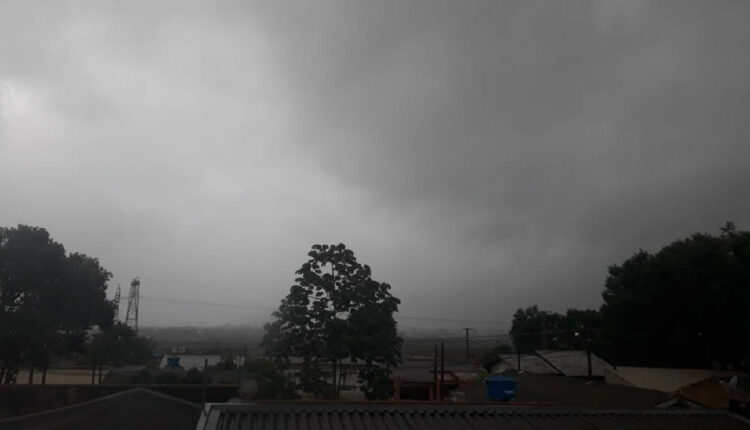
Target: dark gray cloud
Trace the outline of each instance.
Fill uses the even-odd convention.
[[[750,178],[750,130],[746,120],[750,99],[747,19],[750,6],[741,2],[426,2],[266,2],[54,3],[4,2],[0,12],[0,89],[2,96],[0,127],[0,224],[28,223],[46,226],[70,248],[99,256],[120,283],[139,273],[150,296],[223,302],[262,308],[192,306],[158,299],[146,300],[144,319],[154,323],[259,322],[284,294],[310,243],[344,241],[403,299],[403,314],[506,321],[516,307],[537,303],[552,310],[598,305],[606,268],[640,248],[650,249],[695,231],[713,231],[730,218],[746,229],[750,221],[750,205],[745,186]]]

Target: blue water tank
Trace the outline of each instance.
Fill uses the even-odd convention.
[[[178,356],[176,357],[167,357],[167,367],[170,368],[176,368],[180,366],[180,357]]]
[[[504,376],[497,375],[493,376],[489,376],[484,380],[489,398],[493,400],[508,401],[513,399],[516,391],[516,379]]]

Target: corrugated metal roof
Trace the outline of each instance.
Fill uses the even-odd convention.
[[[566,376],[588,376],[588,357],[586,351],[578,350],[564,350],[560,351],[550,350],[538,350],[531,354],[523,354],[521,357],[521,370],[529,372],[544,374],[554,374],[561,373]],[[595,376],[604,376],[606,369],[612,369],[611,365],[599,357],[591,353],[592,374]],[[499,354],[498,357],[503,360],[508,369],[518,370],[518,358],[516,354]]]
[[[431,430],[450,429],[458,430],[465,429],[566,429],[607,430],[630,429],[646,430],[653,429],[693,429],[697,430],[710,429],[745,430],[750,429],[750,422],[725,412],[682,410],[635,411],[591,411],[525,408],[487,405],[382,404],[208,404],[196,430],[307,429],[358,429],[362,430],[377,429]]]
[[[668,392],[674,392],[681,388],[695,383],[713,376],[723,377],[740,376],[748,376],[745,373],[736,371],[708,369],[688,369],[635,367],[619,366],[615,369],[608,369],[605,373],[605,380],[610,383],[623,383],[638,387]]]
[[[580,350],[568,350],[564,351],[544,350],[539,350],[535,352],[554,365],[554,367],[562,371],[565,376],[588,376],[588,355],[586,351]],[[591,354],[592,374],[595,376],[604,376],[605,369],[612,369],[611,365],[593,353]]]
[[[514,401],[545,403],[556,403],[563,406],[591,409],[640,409],[653,408],[669,400],[671,395],[662,392],[621,385],[608,384],[600,381],[589,381],[582,379],[557,375],[548,375],[523,372],[507,371],[503,375],[516,379],[517,385]],[[491,401],[484,385],[480,383],[468,386],[462,389],[468,402],[477,403],[487,403]]]

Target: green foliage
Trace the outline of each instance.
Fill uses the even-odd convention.
[[[654,254],[641,250],[622,263],[609,268],[603,296],[605,303],[602,308],[605,328],[614,341],[617,364],[630,365],[686,367],[710,367],[717,364],[723,367],[739,368],[750,355],[750,250],[750,232],[737,231],[733,224],[728,223],[718,236],[699,233],[669,244]]]
[[[211,382],[210,378],[206,377],[205,372],[202,371],[196,368],[192,368],[187,370],[184,376],[181,381],[181,383],[188,384],[204,384],[204,376],[207,384]]]
[[[387,369],[376,367],[370,367],[360,371],[359,378],[365,383],[363,389],[365,396],[368,400],[383,400],[391,398],[393,395],[393,386],[390,380],[390,375]]]
[[[268,360],[248,360],[246,366],[247,374],[258,383],[258,390],[254,398],[265,400],[288,399],[293,399],[297,397],[294,391],[294,383],[288,378],[279,364]]]
[[[196,368],[192,368],[185,372],[167,371],[158,372],[155,376],[147,369],[141,370],[138,374],[131,377],[129,382],[132,384],[204,384],[204,372]],[[207,377],[206,381],[207,385],[211,383],[211,379]]]
[[[177,384],[182,383],[182,379],[178,373],[170,371],[165,371],[158,374],[155,379],[155,384]]]
[[[132,384],[152,384],[153,380],[152,376],[148,369],[144,368],[137,374],[132,377],[129,382]]]
[[[217,364],[211,367],[217,370],[234,370],[238,368],[235,362],[235,354],[230,351],[224,351],[222,354],[221,361]]]
[[[512,325],[510,332],[516,351],[523,353],[528,353],[533,351],[542,347],[542,335],[545,326],[544,319],[545,313],[539,311],[538,307],[536,305],[523,309],[519,309],[514,313]]]
[[[149,360],[153,358],[154,342],[144,337],[136,336],[134,330],[124,324],[118,322],[108,331],[102,332],[94,335],[87,347],[87,358],[90,363],[109,363],[117,365],[130,364],[146,364]]]
[[[532,352],[539,349],[555,349],[559,350],[576,349],[590,349],[595,352],[604,352],[604,345],[602,335],[602,314],[596,310],[583,310],[569,309],[565,314],[561,314],[547,311],[540,311],[537,306],[532,306],[525,309],[518,309],[514,315],[512,326],[510,333],[513,340],[515,350],[523,354]]]
[[[296,282],[273,315],[277,320],[265,326],[267,332],[263,342],[267,355],[280,362],[292,357],[304,357],[305,361],[300,372],[301,389],[322,397],[337,396],[337,381],[327,377],[323,369],[327,365],[333,368],[343,360],[365,363],[368,368],[395,367],[401,362],[400,348],[403,341],[398,336],[393,315],[398,309],[399,300],[390,294],[390,285],[372,280],[369,266],[358,263],[353,253],[342,244],[334,245],[314,245],[308,254],[310,258],[297,272]]]
[[[93,325],[105,330],[111,328],[113,323],[113,304],[105,299],[106,286],[111,274],[101,267],[96,259],[78,253],[66,254],[63,246],[51,239],[47,231],[41,228],[20,225],[15,228],[0,228],[0,328],[0,373],[6,383],[14,379],[22,360],[39,368],[48,365],[50,356],[83,351],[87,332]]]

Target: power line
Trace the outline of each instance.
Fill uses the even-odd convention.
[[[218,302],[212,301],[175,298],[146,295],[141,295],[141,299],[146,299],[185,304],[196,305],[204,305],[222,307],[226,307],[242,309],[258,309],[275,312],[276,308],[268,306]],[[463,323],[469,323],[493,325],[504,325],[511,324],[511,321],[487,320],[475,320],[431,317],[421,316],[413,316],[405,315],[398,313],[395,318],[399,319],[438,322]]]
[[[273,311],[277,309],[267,306],[240,304],[232,303],[174,298],[155,296],[145,296],[141,295],[140,298],[177,303],[193,305],[203,305],[243,309],[259,309],[269,311]],[[512,324],[512,321],[469,320],[461,319],[442,318],[418,316],[412,316],[397,314],[395,318],[399,319],[425,321],[440,322],[471,323],[507,325]],[[505,333],[494,335],[477,335],[470,337],[475,340],[484,339],[495,339],[502,336],[529,336],[533,335],[540,336],[544,333],[531,331],[530,332]],[[546,334],[551,334],[574,333],[581,330],[571,329],[561,329],[559,330],[546,330]],[[445,340],[465,340],[464,336],[447,337],[435,336]],[[403,329],[409,329],[424,330],[424,328],[400,326]],[[601,329],[593,328],[585,328],[584,331],[601,331]]]
[[[266,310],[273,311],[278,309],[275,307],[256,305],[244,305],[232,303],[222,303],[210,301],[183,299],[151,296],[140,296],[143,298],[149,298],[155,300],[178,302],[186,304],[207,305],[218,306]],[[477,320],[465,319],[443,318],[424,316],[413,316],[398,314],[395,316],[400,319],[435,322],[457,323],[495,325],[496,324],[511,324],[511,321],[491,320]],[[156,278],[148,277],[149,282],[164,284],[185,284],[215,288],[217,285],[192,281],[173,280],[161,278]]]
[[[224,303],[208,301],[187,299],[173,298],[154,296],[142,296],[140,297],[152,300],[195,305],[205,305],[221,307],[226,307],[248,309],[259,309],[271,311],[277,310],[274,308],[257,305],[250,305],[231,303]]]

